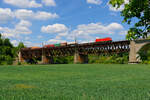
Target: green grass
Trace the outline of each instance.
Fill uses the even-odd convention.
[[[0,66],[0,100],[150,100],[150,65],[115,65],[87,64],[83,65],[79,64],[75,65],[72,64],[68,65],[53,65],[21,66]]]

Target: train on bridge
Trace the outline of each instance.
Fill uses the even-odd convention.
[[[70,56],[74,56],[74,62],[79,62],[77,61],[83,62],[87,62],[88,55],[107,55],[116,54],[120,53],[129,52],[129,47],[130,41],[124,40],[126,41],[112,41],[112,38],[108,37],[109,38],[97,39],[93,42],[85,43],[79,43],[81,44],[75,43],[67,43],[53,44],[45,45],[42,47],[37,47],[23,48],[20,50],[19,57],[20,61],[26,60],[34,58],[41,58],[43,63],[50,63],[52,61],[53,57],[61,57]]]
[[[20,49],[18,56],[20,62],[26,61],[33,58],[38,58],[42,59],[42,62],[43,64],[52,63],[53,59],[53,57],[61,57],[70,56],[74,56],[74,63],[76,63],[81,62],[79,63],[87,62],[88,60],[88,55],[108,55],[124,53],[129,53],[129,62],[131,63],[135,63],[138,61],[139,61],[136,57],[137,52],[145,45],[150,43],[150,39],[139,40],[131,41],[127,40],[117,41],[112,41],[112,39],[110,38],[105,38],[101,39],[96,39],[95,42],[86,43],[78,44],[79,43],[70,44],[68,43],[53,45],[53,47],[46,47],[46,45],[42,47],[38,47],[24,48]]]
[[[44,48],[50,48],[64,46],[74,46],[78,43],[72,42],[69,43],[65,42],[64,43],[52,44],[44,45]],[[107,37],[105,38],[101,38],[94,40],[96,41],[91,43],[105,42],[112,42],[112,38],[111,37]],[[31,47],[31,49],[39,49],[41,47]]]
[[[69,43],[66,42],[64,43],[53,44],[45,45],[43,46],[49,48],[50,47],[54,47],[65,46],[70,45],[68,46],[72,45],[73,46],[77,43],[73,42]],[[95,42],[105,42],[112,41],[112,38],[111,37],[107,37],[107,38],[96,39]]]

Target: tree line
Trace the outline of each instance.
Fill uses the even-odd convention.
[[[13,45],[8,38],[1,37],[3,36],[0,34],[0,65],[9,65],[13,64],[13,61],[15,61],[18,55],[18,51],[21,50],[19,49],[24,47],[24,45],[21,41],[18,46],[14,47],[16,46],[13,46]]]

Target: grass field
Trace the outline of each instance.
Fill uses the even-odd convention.
[[[0,100],[150,100],[150,65],[108,65],[92,64],[94,65],[87,64],[83,65],[79,64],[75,65],[53,65],[21,66],[0,66]]]

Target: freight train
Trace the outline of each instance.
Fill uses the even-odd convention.
[[[66,46],[75,46],[76,43],[74,42],[69,43],[65,42],[63,43],[54,44],[44,45],[45,48],[55,47]],[[112,38],[108,37],[106,38],[104,38],[96,39],[94,43],[103,42],[112,42]]]
[[[54,44],[44,45],[44,48],[49,48],[56,47],[69,46],[75,46],[76,43],[74,42],[68,42],[70,43],[65,42],[63,43]],[[108,37],[106,38],[104,38],[96,39],[95,42],[91,42],[91,43],[95,43],[106,42],[112,42],[112,38]],[[29,47],[28,49],[34,50],[42,48],[40,47]]]

